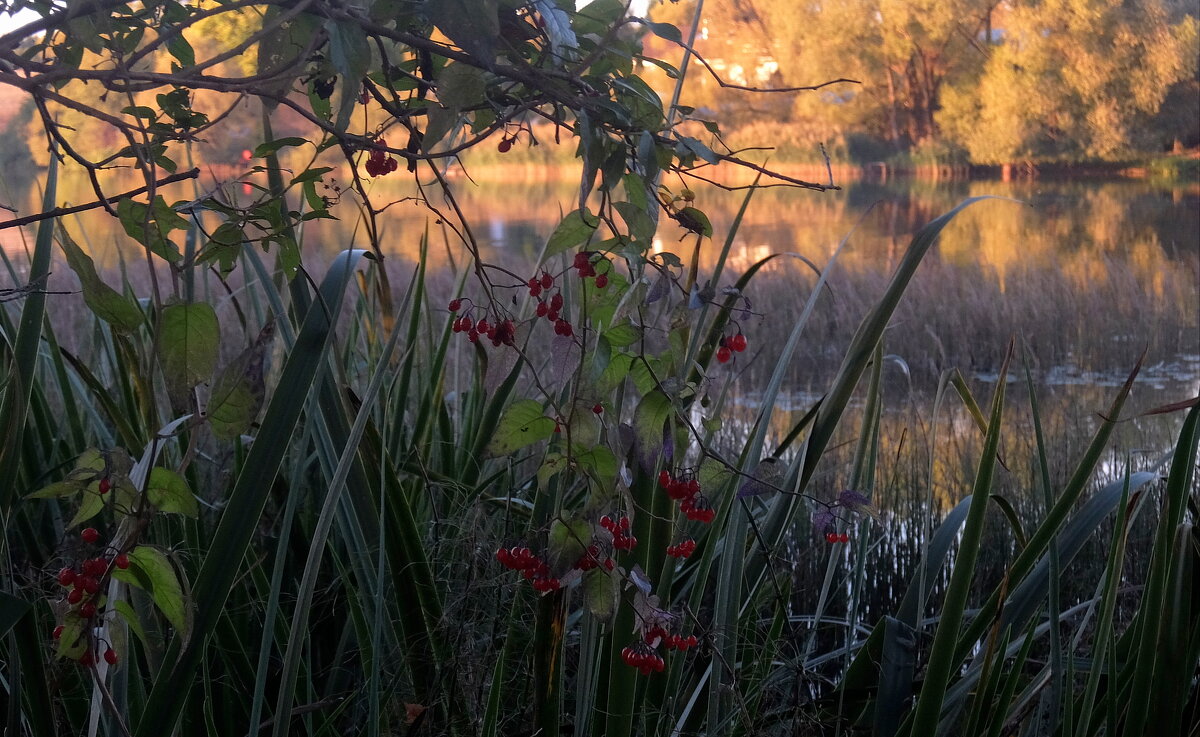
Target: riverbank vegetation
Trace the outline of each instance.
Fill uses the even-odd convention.
[[[426,4],[100,2],[37,7],[40,18],[0,39],[0,81],[31,96],[46,172],[39,211],[18,213],[0,229],[29,226],[30,241],[2,252],[9,285],[0,294],[0,520],[0,710],[11,735],[449,735],[1142,734],[1151,723],[1170,734],[1200,722],[1197,488],[1200,400],[1186,396],[1149,408],[1132,401],[1144,363],[1136,358],[1082,418],[1081,442],[1060,442],[1031,337],[988,334],[981,365],[910,369],[888,349],[903,304],[936,243],[986,198],[973,195],[932,216],[889,256],[890,273],[869,304],[846,298],[826,314],[854,234],[818,259],[780,251],[735,258],[734,243],[751,208],[837,192],[838,184],[768,168],[722,145],[721,126],[642,80],[647,65],[688,71],[646,51],[649,38],[679,44],[682,28],[629,15],[623,3],[467,0]],[[576,146],[579,189],[531,262],[483,249],[480,222],[448,171],[462,152],[484,145],[502,155],[534,144],[533,117]],[[108,210],[133,256],[106,270],[63,223],[78,210]],[[714,229],[703,183],[716,166],[751,171],[729,224]],[[233,149],[227,180],[200,186],[191,151],[204,141]],[[789,373],[808,356],[826,356],[836,368],[816,393],[790,391]],[[887,389],[897,366],[934,396],[928,412]],[[314,244],[315,222],[352,222],[344,241]],[[415,206],[429,213],[421,229],[389,230],[394,213]],[[63,201],[60,171],[85,179],[90,201]],[[381,183],[409,175],[418,191],[394,198]],[[248,99],[257,141],[240,152]],[[1187,283],[1160,279],[1159,293],[1187,295]],[[804,276],[771,280],[770,271],[785,262]],[[397,237],[417,256],[396,258]],[[1144,443],[1113,442],[1125,430]]]

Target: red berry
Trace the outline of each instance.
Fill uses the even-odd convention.
[[[849,537],[848,533],[842,533],[839,537],[839,542],[845,543],[849,541],[850,537]]]
[[[96,612],[96,605],[89,601],[82,604],[79,610],[80,616],[86,619],[92,618]]]
[[[602,404],[598,403],[593,406],[592,410],[594,414],[599,415],[603,413],[603,408]]]
[[[80,586],[87,594],[94,594],[98,592],[99,588],[99,582],[94,578],[86,577],[81,580]]]
[[[690,635],[687,639],[686,643],[688,647],[696,647],[698,643],[697,639],[694,635]]]
[[[606,274],[599,274],[595,280],[595,285],[597,289],[603,289],[607,286],[608,282],[608,278]]]
[[[561,310],[564,303],[564,300],[561,292],[557,292],[551,297],[550,304],[550,309],[556,311]]]
[[[95,543],[99,538],[99,532],[94,528],[89,527],[83,530],[80,535],[82,540],[86,543],[90,544]]]
[[[554,283],[554,277],[547,272],[543,272],[540,282],[543,289],[548,289],[552,287]]]
[[[834,543],[838,542],[839,537],[837,533],[832,532],[828,532],[825,536],[827,543]]]
[[[630,529],[631,525],[630,519],[627,517],[622,517],[620,520],[619,525],[622,530],[626,530]]]
[[[481,318],[475,325],[475,329],[481,334],[486,334],[489,332],[489,328],[491,327],[486,318]]]
[[[73,569],[65,567],[59,571],[57,579],[60,585],[65,587],[70,585],[75,581],[76,575]]]
[[[116,651],[111,648],[106,650],[104,657],[105,661],[110,665],[116,665],[118,661],[118,657]]]
[[[124,553],[119,553],[114,559],[114,563],[116,567],[123,570],[128,568],[130,564],[128,556]]]
[[[658,482],[661,487],[665,489],[669,488],[672,482],[671,474],[665,469],[660,472],[658,479]]]
[[[545,317],[549,311],[549,305],[545,302],[539,301],[535,312],[536,312],[537,317]]]
[[[64,629],[64,625],[59,624],[55,627],[52,633],[52,638],[56,640],[60,639],[62,633]]]
[[[573,268],[579,269],[590,264],[590,253],[585,251],[576,253],[574,257]]]
[[[599,524],[602,528],[612,530],[614,526],[613,520],[607,515],[603,515],[599,520]]]
[[[80,588],[75,588],[68,593],[67,600],[69,604],[77,604],[82,600],[84,591]]]
[[[451,300],[448,305],[449,311],[453,312],[457,312],[461,308],[462,304],[462,299],[457,298]]]
[[[730,338],[729,343],[729,347],[736,352],[743,352],[747,346],[747,340],[744,334],[738,333]]]
[[[99,488],[99,493],[102,495],[106,494],[110,491],[111,487],[111,481],[106,477],[100,479],[98,486]]]
[[[719,363],[724,364],[731,360],[732,356],[732,352],[728,347],[722,346],[716,351],[716,356]]]

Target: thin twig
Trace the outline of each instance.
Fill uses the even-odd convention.
[[[25,216],[0,223],[0,229],[17,227],[47,219],[59,217],[93,209],[115,202],[127,197],[132,197],[146,192],[150,186],[143,186],[129,191],[87,204],[67,207],[57,207],[37,214]],[[161,186],[185,180],[197,178],[200,172],[197,167],[188,171],[171,175],[155,182],[155,186]]]

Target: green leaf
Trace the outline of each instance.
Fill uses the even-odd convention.
[[[609,620],[615,612],[618,599],[618,577],[600,568],[594,568],[584,574],[583,586],[586,606],[591,614],[601,620]]]
[[[713,233],[711,224],[705,213],[698,209],[693,207],[685,207],[678,211],[673,217],[679,224],[687,230],[701,235],[705,237],[711,237]]]
[[[663,449],[665,426],[673,411],[671,400],[663,393],[656,389],[645,396],[639,404],[635,412],[633,427],[635,439],[635,447],[638,459],[643,469],[649,471],[655,466]]]
[[[59,232],[59,244],[64,253],[68,266],[78,277],[85,302],[95,315],[109,324],[115,331],[128,334],[134,331],[143,323],[143,314],[134,299],[118,292],[103,282],[96,271],[93,260],[76,244],[60,223]]]
[[[69,496],[79,492],[84,488],[84,484],[67,480],[51,484],[41,489],[26,496],[25,499],[42,499],[59,498]]]
[[[240,255],[245,238],[244,231],[238,222],[228,221],[219,226],[213,233],[207,245],[201,250],[197,260],[199,264],[216,260],[220,274],[224,277],[232,272]]]
[[[588,208],[585,207],[567,214],[553,232],[547,241],[544,258],[548,259],[557,254],[584,243],[592,236],[599,224],[599,218],[593,216]]]
[[[486,80],[483,70],[465,63],[450,63],[441,68],[436,75],[438,101],[445,107],[457,113],[464,109],[478,105],[485,100]]]
[[[278,5],[270,5],[263,16],[262,28],[267,29],[267,35],[258,42],[257,67],[259,74],[268,76],[272,81],[261,88],[264,94],[261,98],[269,113],[279,104],[271,98],[286,96],[293,86],[297,75],[303,71],[303,66],[296,63],[299,55],[307,50],[310,42],[320,28],[320,21],[312,15],[303,12],[286,23],[279,22],[278,17],[282,11]]]
[[[188,228],[188,222],[174,212],[160,195],[156,199],[153,211],[146,205],[125,197],[118,202],[117,211],[123,228],[130,237],[148,248],[155,254],[171,263],[177,263],[182,257],[178,248],[168,238],[170,231]]]
[[[257,340],[224,368],[214,382],[207,410],[210,425],[217,438],[233,439],[248,431],[257,417],[264,400],[263,362],[266,347],[274,330],[264,329]]]
[[[628,228],[630,236],[644,247],[648,246],[653,239],[656,231],[656,225],[644,209],[630,202],[619,202],[614,203],[615,208],[621,216]]]
[[[613,327],[603,332],[602,337],[606,340],[614,347],[623,347],[628,346],[639,341],[642,334],[640,329],[629,323],[624,323]]]
[[[535,400],[525,399],[513,403],[504,413],[488,446],[488,454],[494,456],[503,456],[536,442],[547,439],[553,435],[556,424],[554,420],[545,416],[542,405]]]
[[[114,607],[117,612],[124,620],[137,637],[146,647],[150,647],[151,645],[138,617],[129,602],[122,600],[115,601]]]
[[[189,615],[181,586],[173,566],[165,554],[156,548],[141,545],[128,552],[130,566],[126,569],[113,568],[112,576],[116,579],[149,592],[155,604],[181,637],[186,638],[188,634]]]
[[[616,457],[610,449],[604,446],[598,446],[588,451],[578,454],[575,459],[577,464],[583,469],[589,472],[603,486],[611,486],[615,481],[618,470],[618,463]]]
[[[167,49],[171,56],[179,61],[181,68],[186,69],[195,65],[195,54],[194,50],[182,33],[180,33],[170,38],[166,44]]]
[[[179,514],[192,518],[198,517],[199,509],[196,499],[186,481],[173,471],[160,467],[156,467],[151,470],[146,489],[150,502],[162,512]]]
[[[329,38],[330,61],[341,76],[341,83],[339,87],[340,100],[335,124],[339,131],[343,131],[347,128],[361,89],[361,80],[366,74],[371,62],[371,46],[364,30],[358,23],[328,20],[325,25]]]
[[[551,524],[547,539],[548,562],[553,572],[565,572],[583,555],[593,536],[592,525],[585,520],[579,519],[568,521],[555,519]]]
[[[706,145],[697,139],[685,136],[680,136],[678,140],[685,148],[706,162],[714,165],[719,164],[721,160],[719,156]]]
[[[680,30],[672,24],[646,21],[642,22],[648,27],[652,33],[659,37],[674,43],[682,43],[682,35]]]
[[[424,12],[445,36],[466,52],[486,64],[494,62],[496,40],[501,36],[497,0],[427,0],[424,4]]]
[[[634,359],[630,355],[622,353],[615,353],[611,357],[596,382],[596,388],[598,392],[605,394],[613,390],[622,383],[628,375]]]
[[[537,477],[539,486],[543,487],[547,486],[551,478],[562,471],[567,470],[570,466],[569,460],[561,454],[557,453],[548,453],[537,472]]]
[[[56,651],[57,657],[76,660],[87,650],[87,641],[83,634],[87,622],[75,613],[67,613],[62,622],[63,629],[58,640]]]
[[[104,497],[97,492],[89,491],[82,495],[80,507],[72,519],[67,525],[68,529],[74,527],[94,517],[103,509],[104,503]]]
[[[256,158],[263,158],[272,153],[275,153],[285,147],[294,147],[303,145],[308,142],[307,139],[300,137],[285,137],[260,144],[254,149],[253,156]]]
[[[199,383],[212,375],[218,357],[219,339],[219,326],[214,309],[205,303],[167,305],[162,312],[160,330],[158,338],[158,354],[167,386],[173,397],[181,397]]]

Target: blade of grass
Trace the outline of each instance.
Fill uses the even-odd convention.
[[[230,495],[193,589],[193,601],[197,603],[192,636],[185,642],[178,636],[172,642],[163,662],[174,664],[156,679],[135,734],[139,737],[152,737],[173,729],[204,653],[206,642],[214,627],[235,580],[256,529],[270,489],[301,413],[304,402],[300,401],[311,389],[323,360],[333,326],[334,315],[322,308],[308,311],[282,372],[277,389],[269,404],[255,441]],[[321,285],[323,303],[333,308],[340,306],[342,295],[360,258],[366,255],[365,250],[346,251],[336,257]]]
[[[946,691],[956,660],[954,654],[969,595],[982,534],[988,495],[991,487],[999,441],[1008,366],[1012,352],[1010,347],[999,373],[989,419],[988,429],[971,496],[981,503],[973,504],[968,514],[941,616],[932,644],[922,688],[915,707],[911,735],[933,735],[937,728]]]

